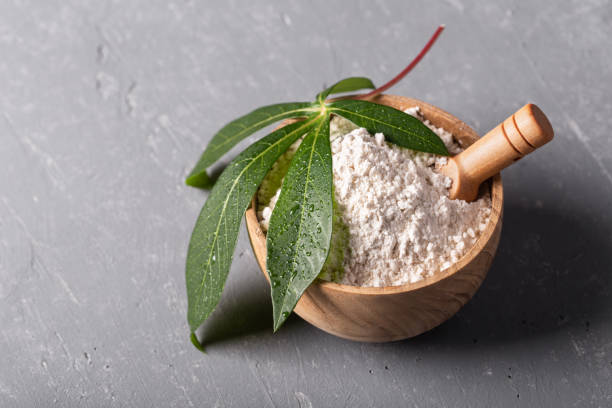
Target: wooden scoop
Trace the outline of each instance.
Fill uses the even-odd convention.
[[[535,105],[530,103],[524,106],[461,153],[449,159],[447,164],[439,171],[453,180],[450,192],[450,199],[461,199],[469,202],[477,198],[479,186],[484,181],[496,174],[516,161],[552,140],[554,134],[552,126],[544,113]]]

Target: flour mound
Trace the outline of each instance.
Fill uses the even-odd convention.
[[[434,171],[446,163],[446,158],[402,148],[386,142],[383,133],[373,135],[341,118],[335,117],[332,121],[331,139],[335,196],[339,216],[334,228],[340,225],[347,233],[342,235],[344,242],[332,239],[332,252],[344,251],[341,260],[343,272],[335,280],[350,285],[383,287],[416,282],[447,268],[460,259],[475,243],[488,222],[491,202],[487,193],[471,204],[461,200],[449,200],[448,195],[451,179]],[[441,138],[452,155],[462,150],[450,133],[425,122]],[[280,189],[276,189],[259,212],[262,225],[265,229]],[[412,108],[406,112],[418,117],[418,108]]]

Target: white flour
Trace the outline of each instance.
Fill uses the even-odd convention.
[[[385,142],[383,134],[370,135],[367,131],[342,118],[334,117],[331,123],[331,132],[336,211],[330,253],[321,277],[350,285],[367,286],[389,286],[415,282],[447,268],[460,259],[477,240],[487,223],[490,213],[490,196],[486,194],[473,203],[448,198],[448,188],[452,184],[450,179],[433,170],[447,162],[444,157],[409,150]],[[269,219],[280,192],[280,186],[288,165],[299,144],[299,141],[278,161],[264,181],[258,193],[258,215],[263,229],[267,230]],[[449,133],[424,121],[444,142],[451,155],[462,150]],[[410,108],[406,112],[419,117],[418,108]]]

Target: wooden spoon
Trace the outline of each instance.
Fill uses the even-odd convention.
[[[447,164],[440,169],[441,173],[451,178],[453,182],[450,191],[450,198],[472,201],[477,198],[479,186],[483,182],[526,155],[552,140],[554,134],[552,126],[544,113],[534,104],[529,104],[524,106],[461,153],[449,159]]]

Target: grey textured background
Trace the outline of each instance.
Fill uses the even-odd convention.
[[[611,224],[612,184],[612,4],[608,1],[483,2],[463,0],[415,3],[403,1],[318,2],[220,2],[6,0],[0,7],[0,406],[213,406],[218,407],[429,406],[610,406],[612,402]],[[555,142],[504,172],[506,207],[503,235],[497,258],[479,293],[459,314],[440,327],[411,341],[375,345],[346,342],[315,329],[294,315],[278,334],[272,335],[270,295],[242,230],[224,300],[201,334],[210,343],[205,356],[189,344],[185,315],[184,262],[190,231],[207,193],[183,186],[182,180],[213,132],[229,120],[264,103],[309,99],[326,84],[350,75],[370,75],[379,85],[402,68],[416,53],[439,23],[447,23],[447,30],[420,66],[392,91],[439,105],[484,133],[527,101],[537,102],[550,117],[557,133]]]

